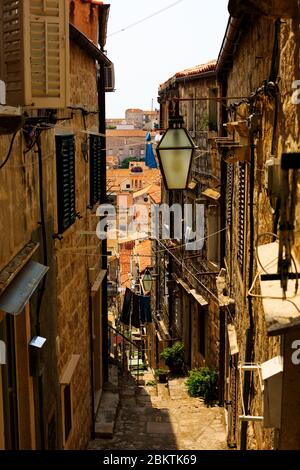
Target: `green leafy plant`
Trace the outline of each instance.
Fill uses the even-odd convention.
[[[169,367],[171,372],[176,373],[182,373],[183,369],[184,361],[184,347],[182,343],[180,342],[176,342],[170,347],[166,347],[162,353],[160,354],[161,358],[165,360],[166,365]]]
[[[188,389],[189,395],[193,397],[203,397],[205,404],[209,405],[213,405],[217,401],[218,397],[218,372],[214,369],[207,367],[199,369],[195,369],[189,372],[189,376],[186,382],[185,382]]]
[[[154,381],[148,381],[146,382],[146,386],[156,386],[156,381],[152,380]]]

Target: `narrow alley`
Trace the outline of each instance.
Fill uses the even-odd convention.
[[[173,378],[167,384],[155,383],[149,372],[145,378],[146,385],[136,387],[135,382],[129,379],[119,378],[119,390],[120,400],[113,438],[98,438],[90,442],[88,449],[99,450],[222,450],[227,450],[224,415],[224,409],[217,406],[207,408],[202,399],[189,397],[187,393],[184,378]]]

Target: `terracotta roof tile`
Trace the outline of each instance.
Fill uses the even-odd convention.
[[[189,77],[200,75],[203,73],[205,73],[216,70],[217,61],[216,60],[212,60],[204,64],[200,64],[198,65],[178,72],[172,77],[165,82],[160,85],[160,89],[162,89],[176,80],[176,78],[180,78]]]
[[[147,267],[151,266],[152,262],[151,256],[152,250],[152,242],[149,240],[145,240],[136,245],[133,251],[135,255],[140,256],[139,261],[139,266],[140,272],[144,272]]]
[[[107,129],[106,132],[106,137],[143,137],[145,140],[148,131],[137,129]],[[154,138],[156,134],[155,132],[151,132],[152,139],[153,138]]]
[[[177,72],[175,76],[178,78],[189,76],[197,75],[203,73],[209,72],[210,71],[214,71],[216,68],[217,61],[215,59],[204,64],[201,64],[184,70],[179,72]]]

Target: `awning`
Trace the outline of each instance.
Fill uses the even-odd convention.
[[[188,188],[191,190],[194,190],[196,187],[198,183],[196,182],[198,181],[193,180],[188,184]]]
[[[0,308],[3,312],[15,315],[21,313],[38,286],[40,282],[50,268],[37,262],[30,260],[12,281],[8,287],[0,297]]]
[[[201,295],[197,293],[195,289],[191,289],[193,290],[190,290],[190,293],[196,300],[201,306],[205,306],[209,304],[208,303]]]
[[[177,278],[176,281],[178,283],[188,292],[186,293],[190,293],[190,288],[181,278]]]
[[[292,279],[288,281],[288,289],[286,293],[287,300],[283,300],[283,292],[280,284],[280,280],[264,280],[263,277],[266,274],[277,274],[279,242],[275,242],[267,244],[258,247],[258,254],[261,265],[265,268],[265,273],[261,272],[262,276],[260,282],[263,307],[267,326],[267,330],[270,335],[279,335],[284,330],[291,327],[300,325],[300,290],[295,296],[295,286],[296,280]],[[300,266],[297,260],[296,255],[294,257],[298,273],[300,272]]]
[[[221,195],[220,192],[217,191],[213,189],[207,188],[203,193],[202,191],[201,195],[204,196],[208,197],[214,200],[218,200],[219,199]]]

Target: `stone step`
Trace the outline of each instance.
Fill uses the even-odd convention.
[[[119,404],[119,393],[115,393],[110,391],[104,391],[102,395],[100,405],[96,416],[95,429],[95,436],[98,438],[112,438],[113,436],[116,421],[118,412]]]

